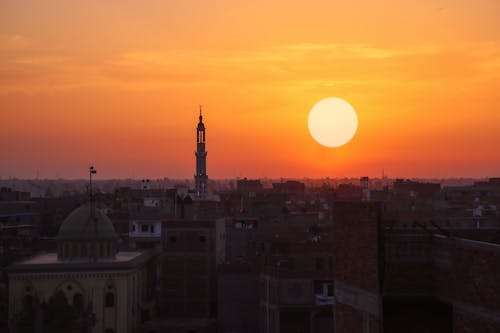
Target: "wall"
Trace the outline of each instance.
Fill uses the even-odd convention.
[[[380,240],[381,232],[380,222],[382,209],[381,204],[376,202],[333,202],[333,228],[334,240],[333,244],[334,262],[335,298],[336,302],[335,309],[335,321],[336,333],[372,333],[381,331],[381,282],[379,278],[383,259],[383,244]]]

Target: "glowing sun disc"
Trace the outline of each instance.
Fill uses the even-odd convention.
[[[338,147],[344,145],[352,139],[356,132],[358,124],[357,116],[353,107],[343,99],[334,97],[330,97],[321,100],[314,105],[309,114],[308,119],[308,127],[311,135],[319,144],[329,147]]]

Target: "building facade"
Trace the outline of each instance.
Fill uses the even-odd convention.
[[[161,252],[158,258],[159,269],[158,296],[159,317],[144,325],[141,332],[166,332],[197,333],[216,332],[217,304],[217,266],[225,256],[224,240],[225,236],[224,220],[219,220],[171,220],[163,221],[162,225]]]

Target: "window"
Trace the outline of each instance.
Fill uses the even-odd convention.
[[[329,283],[331,284],[327,284],[327,296],[333,296],[333,284]]]
[[[114,307],[115,305],[115,300],[114,293],[110,292],[107,292],[105,296],[105,307]]]
[[[329,296],[329,297],[333,296],[334,291],[333,286],[333,282],[331,281],[325,280],[315,281],[314,284],[314,294],[317,295]]]
[[[141,226],[141,232],[148,232],[148,225],[144,224],[142,225]]]
[[[169,239],[171,243],[175,243],[177,239],[176,236],[170,236]]]
[[[153,233],[155,232],[155,227],[156,226],[152,225],[150,227],[150,232]]]
[[[206,243],[206,237],[202,235],[200,236],[199,237],[199,241],[204,243],[205,241]]]
[[[316,258],[316,270],[317,270],[321,271],[324,270],[324,258],[320,257]]]
[[[132,224],[132,231],[135,232],[136,231],[136,227],[135,224]]]

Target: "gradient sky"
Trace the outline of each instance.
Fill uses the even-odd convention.
[[[203,104],[207,130],[208,174],[210,178],[249,177],[310,177],[379,176],[383,169],[391,177],[472,177],[499,176],[500,164],[500,0],[399,0],[303,1],[191,0],[133,1],[128,0],[78,1],[0,0],[0,177],[85,178],[89,164],[97,166],[99,178],[192,177],[194,170],[195,131],[199,104]],[[308,111],[317,101],[331,95],[350,101],[358,113],[359,125],[357,134],[351,142],[340,148],[324,148],[312,139],[307,128]]]

